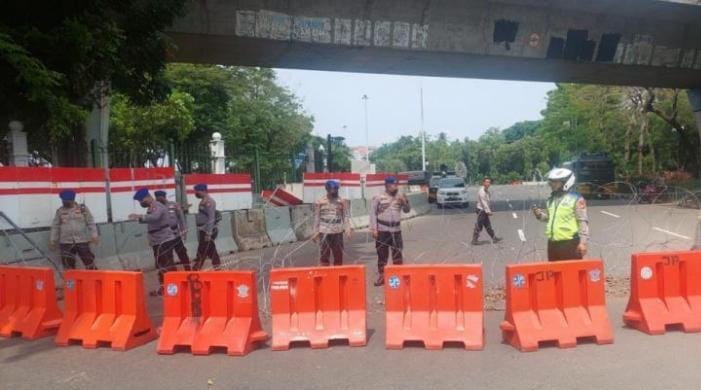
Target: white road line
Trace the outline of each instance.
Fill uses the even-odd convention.
[[[522,229],[518,229],[518,233],[519,237],[522,242],[526,242],[526,238],[524,233]]]
[[[664,233],[668,235],[684,239],[688,240],[692,240],[692,238],[673,232],[657,227],[653,227],[652,229],[656,231]]]
[[[514,219],[518,219],[518,217],[516,213],[514,213],[516,212],[512,213],[512,215]]]
[[[606,211],[600,211],[602,214],[610,216],[616,218],[620,218],[620,216]]]

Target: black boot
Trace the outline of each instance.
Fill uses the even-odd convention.
[[[380,273],[377,280],[374,282],[374,286],[378,287],[384,285],[384,274],[382,273]]]

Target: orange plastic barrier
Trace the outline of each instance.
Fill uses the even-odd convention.
[[[145,302],[143,274],[139,272],[121,271],[70,270],[64,273],[64,317],[55,340],[57,345],[66,346],[73,342],[81,342],[84,348],[95,348],[100,344],[110,344],[113,350],[126,350],[146,343],[157,338],[157,334],[146,311]]]
[[[347,340],[350,346],[363,346],[367,344],[366,327],[366,294],[365,267],[361,265],[346,266],[273,269],[270,274],[271,303],[273,340],[272,350],[288,350],[291,342],[309,342],[312,348],[327,348],[330,340]]]
[[[63,317],[57,305],[53,271],[49,268],[0,266],[0,337],[11,337],[16,334],[20,334],[24,339],[32,340],[51,335],[57,331]]]
[[[701,251],[685,251],[678,252],[633,254],[631,266],[631,295],[623,319],[626,325],[653,335],[664,334],[668,325],[680,325],[685,332],[701,332]]]
[[[484,320],[482,270],[481,265],[440,265],[386,266],[385,271],[386,349],[401,349],[406,341],[422,341],[427,349],[442,349],[445,342],[460,342],[467,350],[481,350],[484,346]]]
[[[605,283],[603,261],[598,260],[586,260],[506,265],[506,306],[505,319],[501,325],[503,340],[524,352],[537,350],[540,342],[555,341],[560,348],[576,347],[578,337],[594,339],[597,344],[608,344],[613,342],[613,335],[605,304]]]
[[[165,274],[164,319],[158,344],[158,354],[174,354],[177,347],[184,346],[189,347],[193,355],[208,355],[213,348],[219,347],[226,348],[228,355],[242,356],[254,349],[256,343],[267,340],[267,334],[262,330],[258,312],[255,271],[204,271],[202,272],[169,272]]]

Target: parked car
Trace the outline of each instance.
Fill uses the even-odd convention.
[[[447,178],[444,178],[439,181],[436,199],[437,204],[439,208],[456,205],[465,208],[469,207],[468,195],[464,179],[457,177],[451,177]]]

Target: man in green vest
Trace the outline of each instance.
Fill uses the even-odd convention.
[[[570,192],[575,183],[575,175],[571,170],[563,168],[555,168],[547,174],[548,183],[552,190],[551,196],[547,201],[547,210],[533,207],[533,212],[537,219],[546,223],[546,235],[548,239],[548,260],[553,261],[582,259],[586,255],[589,236],[589,231],[586,201],[582,196],[574,192]]]

